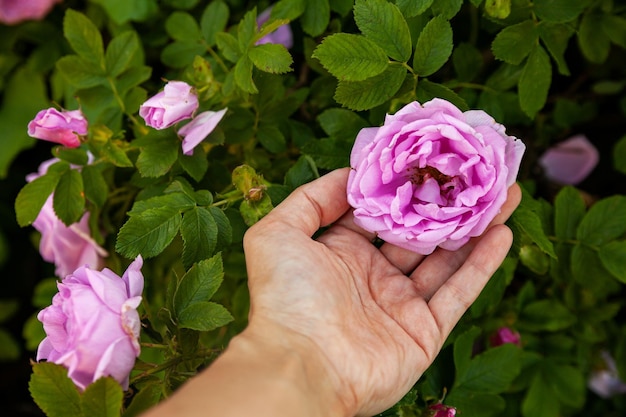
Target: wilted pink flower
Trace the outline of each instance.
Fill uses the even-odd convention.
[[[440,403],[429,406],[430,414],[431,417],[452,417],[456,416],[456,410],[454,407],[445,405]]]
[[[605,362],[606,368],[593,372],[588,381],[588,388],[602,398],[609,398],[621,394],[626,394],[626,383],[620,379],[615,361],[608,352],[604,351],[601,355]]]
[[[351,169],[347,189],[348,202],[354,209],[354,221],[360,227],[374,233],[387,242],[421,254],[429,254],[438,246],[448,250],[457,250],[472,237],[481,235],[500,210],[507,197],[507,190],[515,181],[525,146],[521,141],[505,134],[505,128],[483,111],[478,110],[462,112],[452,104],[442,99],[435,99],[422,105],[416,102],[410,103],[393,115],[387,115],[383,127],[362,129],[357,136],[350,158]]]
[[[540,157],[539,162],[543,169],[546,177],[555,182],[565,185],[574,185],[583,181],[593,170],[599,162],[599,152],[587,138],[587,137],[581,134],[572,137],[551,147]]]
[[[177,133],[184,138],[182,145],[183,153],[186,155],[190,155],[193,153],[193,149],[211,133],[224,116],[228,108],[225,108],[216,112],[212,111],[207,111],[199,114],[190,122],[181,128]]]
[[[144,119],[147,125],[158,130],[165,129],[182,120],[191,118],[199,105],[197,96],[192,87],[187,83],[180,81],[170,81],[165,85],[164,90],[150,98],[140,106],[139,112],[140,116]]]
[[[291,29],[288,23],[280,26],[274,31],[258,40],[256,43],[257,45],[269,43],[280,44],[284,45],[289,50],[293,45],[293,37]],[[257,25],[259,28],[265,23],[269,20],[271,13],[271,8],[268,8],[261,13],[257,18]]]
[[[109,254],[94,241],[90,234],[89,221],[90,212],[86,212],[79,221],[67,227],[56,215],[53,208],[53,195],[50,195],[44,204],[39,214],[33,223],[34,228],[41,233],[39,249],[44,260],[55,264],[55,273],[58,277],[62,278],[71,273],[79,267],[84,265],[88,265],[93,268],[100,268],[103,263],[103,258]],[[59,160],[54,158],[41,164],[38,173],[34,173],[27,176],[29,182],[46,173],[49,166]]]
[[[80,110],[66,111],[59,111],[54,108],[50,108],[38,112],[34,119],[28,123],[28,135],[35,138],[57,143],[73,149],[81,144],[80,137],[86,135],[88,131],[88,123],[83,114]]]
[[[128,389],[129,375],[140,352],[140,346],[138,341],[140,330],[140,321],[137,308],[141,301],[144,279],[141,271],[142,259],[139,255],[130,265],[121,278],[109,269],[99,271],[85,267],[81,267],[58,283],[59,292],[53,297],[52,305],[44,309],[38,314],[38,318],[42,323],[47,336],[38,347],[37,361],[44,359],[68,367],[68,375],[81,390],[101,377],[110,376],[117,380],[124,389]]]
[[[492,346],[498,346],[502,345],[506,343],[510,343],[518,345],[521,345],[521,338],[519,333],[507,327],[501,327],[490,337],[490,341]]]
[[[54,5],[61,2],[61,0],[0,0],[0,22],[11,25],[27,20],[39,20],[48,14]]]

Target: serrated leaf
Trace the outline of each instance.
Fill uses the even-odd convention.
[[[257,131],[257,138],[259,142],[264,148],[273,153],[278,153],[286,151],[286,140],[283,134],[277,126],[273,125],[262,124]]]
[[[280,74],[288,72],[292,70],[291,66],[293,62],[293,60],[290,54],[285,47],[281,44],[265,43],[267,44],[256,45],[249,50],[248,55],[254,66],[263,71],[275,74]]]
[[[354,18],[360,30],[367,38],[375,43],[382,48],[389,57],[401,62],[407,62],[412,54],[412,48],[411,35],[406,21],[397,6],[384,0],[356,0],[354,7]]]
[[[292,21],[299,17],[304,13],[306,6],[306,0],[280,0],[274,4],[271,11],[271,19],[286,19]]]
[[[519,347],[514,344],[507,343],[488,350],[478,355],[474,356],[465,369],[463,373],[457,375],[455,381],[455,386],[464,388],[470,391],[493,394],[498,394],[505,391],[520,372],[521,358],[521,351]]]
[[[545,253],[554,258],[556,257],[553,245],[547,237],[542,225],[540,217],[526,206],[522,204],[514,212],[511,217],[511,221],[515,227],[520,230]]]
[[[468,43],[461,43],[455,47],[452,57],[453,65],[460,81],[472,81],[478,74],[481,70],[483,65],[483,60],[482,53],[474,46]]]
[[[453,18],[460,10],[464,0],[438,0],[433,2],[431,9],[434,15],[439,15],[443,17],[448,20]]]
[[[621,282],[626,284],[626,241],[615,241],[602,245],[599,249],[598,254],[603,266],[615,277]]]
[[[108,186],[102,174],[102,167],[98,165],[87,165],[82,168],[81,173],[83,182],[85,197],[98,207],[102,207],[106,202],[108,195]]]
[[[69,9],[67,9],[63,22],[63,32],[65,37],[68,41],[75,52],[87,61],[94,64],[101,69],[104,69],[104,50],[102,38],[99,30],[86,16],[79,12]]]
[[[319,177],[320,175],[314,162],[310,156],[302,155],[290,169],[285,173],[285,184],[292,189],[294,189]]]
[[[175,40],[182,41],[198,41],[202,36],[197,22],[191,14],[181,11],[174,11],[167,19],[165,22],[165,29],[169,36]]]
[[[577,230],[576,236],[578,240],[588,245],[601,245],[622,236],[626,230],[626,197],[617,195],[599,201],[592,206],[582,220]]]
[[[413,63],[413,68],[420,77],[425,77],[434,73],[442,67],[447,61],[451,54],[453,49],[452,36],[452,29],[450,24],[447,20],[440,16],[434,16],[426,25],[420,34],[417,43]]]
[[[29,390],[36,404],[45,412],[48,417],[83,417],[80,406],[80,397],[78,389],[67,375],[67,369],[64,367],[51,362],[33,364],[33,371],[29,383]]]
[[[430,8],[434,1],[435,0],[396,0],[396,3],[401,12],[408,18],[420,15]]]
[[[87,386],[82,395],[81,402],[81,409],[84,416],[95,417],[119,417],[123,405],[124,393],[119,383],[110,376],[105,378],[100,378],[93,383]]]
[[[453,354],[455,370],[459,374],[465,373],[469,366],[471,359],[475,340],[480,333],[480,329],[478,327],[472,326],[457,337],[454,342]]]
[[[180,313],[192,305],[201,302],[208,302],[215,293],[221,284],[223,279],[223,268],[221,254],[217,254],[211,258],[203,260],[193,265],[180,280],[175,291],[173,303],[175,315],[178,317]]]
[[[508,26],[498,33],[494,39],[491,48],[495,58],[506,62],[513,65],[518,65],[526,58],[537,44],[538,36],[535,22],[531,20],[527,20],[514,25]]]
[[[165,46],[161,52],[161,60],[164,64],[173,68],[179,68],[181,69],[189,66],[197,55],[202,55],[205,51],[205,47],[198,42],[194,41],[185,40],[183,41],[176,41]]]
[[[148,210],[157,208],[166,207],[182,212],[192,208],[195,206],[195,202],[193,198],[186,194],[181,192],[174,192],[163,195],[159,195],[143,200],[136,200],[133,205],[132,209],[126,214],[131,217],[139,215]]]
[[[254,82],[252,77],[253,67],[253,63],[247,55],[243,55],[237,62],[235,66],[234,73],[234,79],[238,87],[245,92],[255,94],[259,92]]]
[[[538,26],[539,35],[553,59],[556,61],[559,73],[563,75],[569,76],[570,74],[564,55],[571,37],[575,32],[569,25],[561,24],[545,24],[543,23]]]
[[[311,1],[306,1],[306,7],[300,19],[303,31],[312,37],[320,36],[328,26],[330,19],[330,6],[329,4],[330,0],[316,0],[315,2]]]
[[[152,72],[152,68],[147,66],[138,66],[129,68],[119,75],[115,81],[115,85],[120,95],[122,95],[132,88],[137,86],[150,78]],[[127,113],[130,110],[126,109]]]
[[[53,200],[53,205],[55,213],[60,220],[68,226],[78,221],[83,214],[85,209],[85,197],[83,187],[83,182],[81,174],[78,170],[70,169],[63,173],[54,191]]]
[[[213,216],[218,228],[217,240],[216,245],[216,251],[220,251],[227,248],[231,244],[233,231],[230,221],[227,217],[222,210],[216,207],[210,207],[209,210]]]
[[[239,45],[240,50],[245,52],[252,43],[257,30],[257,25],[256,20],[257,16],[256,12],[256,8],[255,8],[248,11],[240,21],[237,28],[237,38]]]
[[[185,328],[200,331],[210,331],[223,326],[234,320],[233,316],[222,305],[212,302],[203,301],[192,304],[183,310],[178,317],[178,324],[181,328]]]
[[[521,407],[522,417],[550,417],[560,415],[560,404],[558,399],[552,388],[545,379],[542,372],[537,372],[531,381],[528,389],[525,394]]]
[[[538,44],[530,54],[527,60],[521,75],[518,86],[519,101],[522,109],[530,118],[534,118],[537,112],[543,108],[546,102],[552,78],[552,70],[549,57],[543,48]]]
[[[181,213],[175,208],[167,207],[160,207],[147,210],[136,216],[131,217],[122,227],[118,233],[116,245],[116,251],[126,257],[130,259],[134,258],[140,254],[145,258],[153,257],[161,253],[172,241],[178,232],[182,221]]]
[[[81,148],[69,148],[62,146],[58,146],[52,149],[53,155],[63,161],[67,162],[71,164],[83,166],[87,164],[89,158],[85,149]]]
[[[118,167],[133,167],[133,163],[127,156],[125,151],[118,146],[117,143],[109,138],[104,143],[93,141],[89,143],[91,150],[100,158]]]
[[[191,155],[186,155],[182,153],[182,148],[179,154],[178,161],[183,169],[197,182],[201,181],[205,174],[208,168],[208,161],[206,153],[201,147],[196,147]]]
[[[598,64],[605,62],[608,57],[610,50],[610,40],[604,31],[603,26],[603,15],[596,13],[585,13],[582,18],[577,33],[579,46],[585,58],[591,62]]]
[[[556,331],[565,329],[577,322],[576,316],[559,301],[555,299],[541,299],[543,300],[534,301],[526,305],[520,313],[520,318],[519,325],[534,331],[542,330],[549,331]]]
[[[584,404],[585,400],[586,382],[581,369],[568,365],[561,364],[551,361],[544,361],[545,365],[542,369],[548,383],[556,394],[557,398],[563,403],[575,408],[581,408]]]
[[[571,21],[577,18],[585,7],[585,2],[581,1],[563,0],[533,0],[533,12],[542,20],[553,23],[563,23]]]
[[[349,166],[349,159],[350,151],[352,147],[352,143],[334,138],[327,138],[319,140],[311,141],[306,144],[302,150],[306,154],[311,156],[319,168],[331,170]]]
[[[576,236],[576,231],[580,222],[586,213],[585,204],[579,192],[573,187],[564,187],[556,196],[554,205],[555,209],[555,233],[558,239],[574,239]]]
[[[152,132],[147,136],[132,143],[140,147],[140,153],[136,161],[136,165],[140,174],[144,177],[158,177],[163,175],[168,172],[177,159],[180,146],[180,141],[174,136],[166,131],[162,132]]]
[[[325,38],[321,44],[315,49],[312,56],[318,59],[324,68],[341,81],[361,81],[380,74],[386,70],[389,61],[383,49],[365,37],[361,35],[342,33],[336,33]]]
[[[210,2],[203,12],[200,22],[200,26],[203,37],[209,47],[216,45],[216,34],[221,31],[225,30],[230,15],[230,11],[227,5],[223,1],[220,0],[216,1]]]
[[[341,81],[338,85],[334,97],[337,102],[352,110],[366,110],[377,106],[392,98],[400,88],[404,81],[406,73],[406,69],[399,65],[395,65],[391,64],[380,74],[362,81]]]
[[[368,122],[356,113],[346,109],[336,108],[330,108],[323,111],[316,119],[326,134],[339,140],[344,140],[353,143],[357,134],[361,129],[369,126]]]
[[[104,71],[94,64],[76,55],[69,55],[60,58],[56,63],[56,67],[65,80],[71,85],[79,89],[91,88],[106,83],[106,79],[104,76]]]
[[[201,207],[196,207],[184,213],[181,228],[181,235],[184,241],[184,245],[182,257],[185,268],[190,268],[193,263],[209,258],[213,255],[217,244],[218,228],[217,224],[211,212],[205,208]]]
[[[446,396],[444,403],[454,407],[459,410],[463,410],[468,415],[474,416],[489,417],[500,415],[506,408],[506,402],[500,395],[479,393],[460,387],[458,388],[452,388]]]
[[[135,31],[126,31],[114,37],[109,44],[106,49],[105,61],[107,74],[113,77],[116,77],[127,70],[133,58],[140,50],[140,41]]]
[[[418,82],[415,94],[416,97],[422,104],[435,98],[442,98],[450,102],[463,111],[470,109],[465,101],[465,100],[449,88],[441,84],[432,82],[427,79],[422,79]]]
[[[218,47],[223,54],[226,59],[232,62],[237,62],[241,56],[241,51],[238,44],[237,40],[234,36],[229,33],[223,32],[218,32],[215,36],[216,42]]]

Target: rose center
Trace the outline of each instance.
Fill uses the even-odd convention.
[[[414,167],[408,169],[409,173],[409,179],[414,185],[419,186],[423,184],[427,180],[431,178],[436,180],[440,187],[450,183],[454,177],[446,175],[442,173],[437,169],[431,166],[427,166],[423,168]]]

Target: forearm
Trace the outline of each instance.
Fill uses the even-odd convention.
[[[309,362],[303,351],[294,349],[275,340],[261,340],[257,335],[251,336],[245,332],[235,338],[223,354],[209,367],[180,388],[174,395],[146,415],[146,417],[168,416],[173,415],[184,417],[209,416],[232,417],[236,416],[279,417],[283,416],[314,417],[342,417],[348,415],[344,407],[337,398],[332,382],[323,367],[316,366],[314,361]]]

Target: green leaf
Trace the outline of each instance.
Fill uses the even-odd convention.
[[[558,399],[550,384],[546,380],[542,372],[537,372],[533,378],[522,402],[521,410],[523,417],[552,417],[560,415],[560,404]]]
[[[255,94],[259,92],[254,82],[252,77],[253,67],[253,63],[251,59],[246,55],[241,57],[235,66],[234,73],[234,77],[235,81],[239,88],[245,92]]]
[[[363,81],[340,81],[337,87],[334,98],[339,103],[353,110],[367,110],[382,104],[393,97],[403,84],[406,73],[406,69],[399,65],[390,64],[381,74],[367,79]]]
[[[349,14],[352,9],[353,5],[353,0],[332,0],[331,4],[330,5],[331,10],[336,12],[342,16],[343,17],[344,17]]]
[[[451,54],[453,49],[452,36],[452,29],[450,23],[444,18],[440,16],[434,16],[427,24],[422,31],[417,42],[413,63],[413,68],[419,76],[424,77],[431,75],[441,68],[447,61]]]
[[[312,56],[318,59],[324,68],[341,81],[361,81],[380,74],[388,67],[388,59],[383,49],[372,41],[363,36],[359,35],[343,33],[336,33],[325,38],[322,42],[314,51]]]
[[[242,218],[246,224],[246,225],[251,226],[254,224],[271,211],[273,207],[271,199],[267,194],[268,193],[263,193],[261,199],[257,201],[246,200],[242,201],[239,208]]]
[[[626,48],[626,18],[616,15],[608,14],[603,17],[603,26],[604,32],[612,42],[622,47],[622,48]]]
[[[511,217],[512,226],[524,233],[524,235],[537,245],[545,253],[556,259],[553,245],[547,237],[542,225],[540,217],[527,206],[522,204],[514,212]]]
[[[190,306],[199,302],[208,302],[215,293],[221,284],[224,276],[221,254],[217,254],[211,258],[203,260],[193,265],[180,280],[175,291],[173,303],[175,313],[178,318],[180,313]]]
[[[189,66],[197,55],[202,55],[205,51],[205,47],[201,44],[195,41],[190,41],[176,41],[165,46],[161,52],[161,60],[164,64],[173,68],[179,68],[181,69]]]
[[[45,413],[49,417],[83,417],[80,405],[81,400],[78,389],[67,375],[67,369],[64,367],[51,362],[38,363],[33,365],[33,371],[29,383],[29,390],[35,402]]]
[[[460,81],[471,81],[478,75],[482,68],[483,64],[483,60],[482,53],[474,46],[468,43],[461,43],[456,46],[453,52],[452,59],[453,65]]]
[[[216,42],[218,47],[222,52],[226,59],[232,62],[237,62],[241,56],[241,51],[238,44],[237,40],[234,36],[229,33],[220,32],[215,35]]]
[[[222,210],[216,207],[210,207],[209,210],[213,216],[218,228],[217,240],[216,245],[216,250],[222,250],[227,248],[231,244],[232,240],[233,230],[230,221],[227,217]]]
[[[438,0],[433,2],[431,9],[434,15],[440,15],[444,18],[449,20],[453,18],[460,10],[464,0]]]
[[[582,242],[588,245],[601,245],[609,242],[623,235],[626,230],[626,197],[617,195],[599,201],[592,206],[582,220],[577,230],[577,239]]]
[[[553,23],[563,23],[571,21],[577,18],[585,7],[585,2],[581,1],[565,0],[533,0],[533,12],[542,20]]]
[[[430,8],[434,1],[435,0],[396,0],[396,3],[402,14],[408,18],[420,15]]]
[[[117,252],[130,259],[134,258],[140,254],[145,258],[153,257],[161,253],[172,241],[178,232],[182,221],[180,212],[175,208],[165,206],[157,208],[150,209],[130,218],[122,227],[118,234],[115,248]]]
[[[616,170],[626,175],[626,136],[623,136],[615,145],[612,153],[613,157],[613,165]]]
[[[255,35],[257,31],[257,25],[256,20],[257,16],[256,12],[256,8],[255,8],[248,11],[240,21],[237,28],[237,38],[240,50],[245,52],[249,48],[253,42]]]
[[[69,148],[62,146],[58,146],[53,148],[52,152],[54,156],[68,163],[82,166],[87,165],[88,161],[88,156],[86,150],[82,148]]]
[[[271,19],[286,19],[292,21],[294,20],[303,14],[306,8],[306,0],[280,0],[274,4],[271,11]]]
[[[427,79],[421,79],[418,83],[415,93],[417,99],[422,103],[429,101],[434,98],[442,98],[449,101],[463,111],[470,109],[464,99],[455,93],[455,92],[444,85],[432,82]]]
[[[488,15],[497,19],[506,19],[510,15],[511,11],[511,0],[487,0],[485,3],[485,11]],[[476,4],[476,0],[474,0],[473,3],[477,8],[480,4]],[[477,3],[479,3],[483,0],[481,0]]]
[[[280,129],[274,125],[261,124],[257,132],[257,138],[259,142],[264,148],[273,153],[278,153],[286,151],[286,140]]]
[[[195,207],[195,202],[193,198],[182,192],[173,192],[163,195],[159,195],[143,200],[136,200],[133,205],[132,209],[126,214],[130,217],[137,216],[148,210],[166,207],[182,212]]]
[[[469,367],[472,355],[474,343],[476,339],[481,332],[478,327],[472,326],[457,337],[454,341],[453,353],[455,370],[457,374],[462,374],[466,372]]]
[[[349,166],[349,159],[350,151],[352,147],[352,143],[335,138],[327,138],[319,140],[310,141],[303,147],[302,151],[307,155],[311,156],[319,168],[331,170]]]
[[[203,12],[200,22],[200,26],[202,34],[208,46],[211,47],[215,45],[217,41],[216,38],[217,33],[224,31],[228,22],[230,14],[228,6],[221,0],[210,2]]]
[[[175,40],[182,41],[198,41],[202,36],[198,23],[192,15],[186,12],[178,11],[174,11],[167,19],[165,23],[165,29],[169,36]]]
[[[375,43],[382,48],[389,57],[398,61],[405,62],[409,60],[412,53],[412,45],[410,32],[406,21],[397,6],[384,0],[356,0],[354,7],[354,18],[360,30],[367,38]]]
[[[54,173],[49,173],[39,177],[24,186],[17,195],[15,203],[15,211],[18,224],[22,227],[29,225],[36,219],[44,204],[48,198],[53,192],[59,182],[61,175]]]
[[[4,329],[0,328],[0,361],[5,362],[14,361],[20,358],[21,351],[20,345],[10,333]]]
[[[81,173],[84,189],[86,199],[90,201],[98,207],[102,207],[106,203],[108,195],[108,186],[102,174],[102,165],[87,165],[82,168]]]
[[[83,186],[83,182],[81,174],[78,170],[70,169],[63,173],[54,191],[53,200],[53,205],[55,213],[60,220],[68,226],[78,221],[84,213],[85,207],[85,199]]]
[[[83,415],[91,417],[119,417],[123,405],[124,393],[119,383],[111,377],[104,377],[87,386],[82,396],[81,407]]]
[[[158,7],[155,0],[90,0],[94,3],[100,4],[111,18],[117,25],[121,25],[130,20],[144,21],[145,20],[152,15],[158,12]]]
[[[602,245],[600,248],[598,254],[603,266],[615,277],[621,282],[626,284],[626,241],[615,241]]]
[[[520,23],[507,27],[500,31],[493,41],[491,48],[495,58],[506,62],[513,65],[518,65],[526,58],[537,44],[538,36],[535,23],[531,20],[527,20]]]
[[[522,110],[532,119],[538,111],[542,109],[546,102],[552,77],[552,70],[549,58],[543,47],[537,45],[530,54],[521,75],[518,86],[519,99]]]
[[[234,320],[233,316],[222,305],[212,302],[203,301],[195,303],[182,310],[178,317],[178,325],[182,328],[186,328],[199,331],[210,331],[223,326]]]
[[[580,408],[584,405],[585,401],[586,382],[581,369],[568,365],[558,364],[555,362],[546,360],[542,364],[542,371],[544,377],[555,393],[558,399],[563,403],[575,408]]]
[[[103,70],[94,64],[76,55],[69,55],[61,58],[56,62],[56,67],[65,80],[71,85],[79,89],[89,88],[107,83]]]
[[[294,189],[319,177],[320,175],[314,162],[310,156],[302,155],[290,169],[285,173],[285,184],[292,189]]]
[[[330,9],[329,0],[317,0],[314,2],[310,1],[306,1],[306,6],[304,12],[300,18],[300,22],[305,33],[306,33],[312,37],[316,37],[322,35],[330,22]]]
[[[453,406],[459,410],[463,410],[464,414],[473,416],[488,417],[494,417],[499,415],[506,409],[506,402],[500,395],[478,393],[468,390],[462,387],[452,388],[449,393],[445,398],[444,403]]]
[[[520,313],[520,318],[519,325],[534,331],[542,330],[547,331],[557,331],[565,329],[577,322],[577,317],[571,313],[561,302],[554,299],[544,299],[528,303]]]
[[[493,394],[497,394],[505,391],[520,372],[521,358],[521,349],[514,344],[507,343],[495,348],[489,349],[471,359],[463,373],[457,374],[455,381],[455,386],[464,388],[470,391]]]
[[[161,380],[156,380],[160,382],[152,381],[149,384],[143,385],[139,391],[134,394],[130,403],[123,413],[122,417],[135,417],[140,415],[157,404],[161,398],[163,389]]]
[[[610,50],[610,39],[606,34],[604,30],[604,22],[603,15],[595,13],[585,13],[582,18],[577,32],[578,38],[578,43],[585,58],[591,62],[599,64],[605,62],[608,57]]]
[[[569,186],[563,188],[556,196],[554,205],[555,209],[555,233],[558,239],[575,239],[578,226],[585,214],[585,203],[580,194],[574,187]]]
[[[79,56],[103,70],[104,68],[104,51],[102,38],[99,30],[85,15],[71,9],[67,9],[63,22],[63,29],[64,35],[70,44],[72,48]]]
[[[542,23],[537,26],[541,40],[542,40],[548,51],[557,64],[557,67],[560,74],[569,76],[570,74],[564,55],[571,37],[575,33],[570,25],[562,24],[554,24]]]
[[[141,139],[134,141],[133,144],[140,147],[140,153],[137,159],[136,164],[140,174],[144,177],[159,177],[168,172],[178,157],[178,153],[180,146],[180,141],[170,132],[165,131],[161,132],[152,132],[147,136]]]
[[[184,245],[182,257],[185,268],[190,268],[193,263],[209,258],[213,255],[217,244],[218,228],[217,224],[211,212],[205,208],[201,207],[196,207],[184,213],[181,228],[181,235],[184,241]]]
[[[285,47],[281,44],[265,43],[267,44],[256,45],[249,50],[248,55],[253,64],[262,71],[276,74],[280,74],[288,72],[292,70],[291,66],[293,62],[293,60],[290,54]]]
[[[192,155],[186,155],[182,153],[182,148],[179,154],[178,161],[183,169],[197,182],[201,181],[205,174],[208,168],[208,161],[206,153],[201,147],[196,147],[194,150]]]
[[[105,57],[106,73],[113,77],[116,77],[128,69],[133,59],[140,51],[141,47],[139,39],[136,32],[129,30],[118,35],[113,38],[107,47]]]
[[[316,119],[326,134],[339,140],[346,141],[353,143],[357,134],[363,128],[370,126],[370,124],[356,113],[346,109],[336,108],[330,108],[323,111]]]

